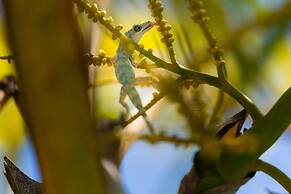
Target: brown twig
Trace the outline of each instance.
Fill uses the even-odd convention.
[[[144,105],[144,110],[146,111],[150,109],[152,107],[164,97],[165,96],[161,93],[160,93],[156,95],[155,96],[145,107]],[[131,123],[135,120],[140,116],[141,116],[141,113],[139,112],[137,113],[125,122],[122,126],[123,127],[125,127]]]
[[[9,64],[13,61],[11,60],[14,60],[14,57],[12,55],[8,55],[6,56],[0,56],[0,59],[3,60],[7,60]]]

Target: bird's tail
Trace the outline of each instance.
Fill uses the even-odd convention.
[[[127,93],[131,101],[134,105],[139,111],[143,117],[149,129],[152,134],[154,133],[154,129],[152,125],[148,119],[147,115],[142,105],[141,99],[135,87],[131,85],[127,86],[126,85]]]

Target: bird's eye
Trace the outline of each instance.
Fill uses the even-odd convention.
[[[137,32],[141,31],[142,27],[139,25],[135,25],[134,27],[134,31]]]

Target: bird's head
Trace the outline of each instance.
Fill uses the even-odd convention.
[[[137,43],[145,33],[149,31],[155,24],[154,22],[148,21],[147,22],[140,24],[133,25],[133,27],[125,33],[127,37],[131,39],[135,42]]]

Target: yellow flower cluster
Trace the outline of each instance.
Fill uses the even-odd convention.
[[[161,40],[161,41],[165,43],[167,47],[172,47],[172,43],[174,42],[173,34],[170,33],[170,29],[172,28],[164,18],[163,20],[163,9],[164,9],[160,0],[149,0],[148,6],[150,9],[152,13],[152,15],[155,19],[155,21],[159,27],[158,26],[158,31],[161,32],[162,36],[163,36]]]
[[[123,26],[121,25],[117,25],[115,28],[115,30],[120,32],[123,28]],[[113,34],[112,37],[113,40],[115,40],[119,37],[115,34]]]
[[[88,18],[93,20],[93,22],[99,22],[104,25],[113,33],[112,35],[112,39],[114,40],[118,38],[122,38],[122,34],[120,32],[123,28],[123,26],[122,25],[118,25],[114,27],[112,24],[113,23],[113,19],[111,16],[107,17],[106,18],[106,14],[107,14],[105,10],[101,10],[96,3],[90,4],[84,1],[80,0],[74,0],[78,8],[79,12],[84,12],[87,14]]]
[[[188,0],[189,6],[189,10],[191,11],[192,15],[192,19],[198,24],[199,24],[207,40],[209,45],[209,49],[208,51],[213,54],[214,59],[220,67],[220,71],[224,71],[221,75],[219,71],[219,73],[222,77],[226,73],[225,70],[225,66],[224,68],[225,63],[223,53],[219,48],[217,42],[217,40],[211,32],[209,26],[209,22],[210,18],[207,16],[207,12],[205,8],[204,7],[204,1],[202,0]]]
[[[111,66],[113,65],[113,61],[111,57],[106,56],[106,55],[105,51],[101,50],[100,50],[98,55],[94,56],[96,55],[88,54],[86,55],[86,59],[89,65],[100,66],[108,64],[106,65]]]
[[[75,0],[76,3],[78,7],[79,12],[85,12],[88,16],[89,20],[90,19],[92,18],[94,22],[106,23],[109,24],[113,22],[113,21],[112,17],[105,17],[106,15],[106,11],[104,10],[100,10],[100,9],[96,3],[94,3],[91,5],[84,1],[79,0]]]
[[[192,19],[201,26],[202,30],[203,30],[204,34],[209,42],[210,47],[215,47],[217,43],[216,39],[214,38],[209,29],[209,25],[208,23],[210,19],[207,15],[207,12],[205,8],[204,10],[204,4],[203,0],[188,0],[190,5],[189,8],[192,14]]]
[[[176,63],[174,55],[173,46],[174,39],[172,33],[170,33],[171,28],[172,28],[164,18],[163,20],[163,11],[164,9],[160,0],[149,0],[148,5],[148,6],[150,9],[152,14],[151,14],[155,19],[156,24],[159,26],[158,29],[162,36],[161,40],[167,47],[169,51],[171,58],[172,62]]]

